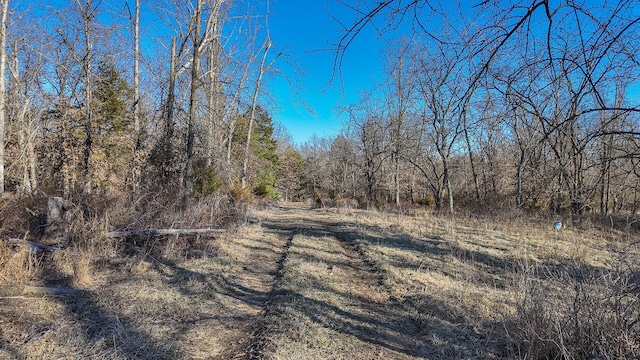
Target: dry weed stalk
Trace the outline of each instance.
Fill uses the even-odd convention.
[[[611,359],[635,359],[640,357],[640,290],[637,277],[638,269],[630,269],[622,261],[612,269],[593,268],[577,262],[563,266],[535,265],[522,266],[522,272],[514,285],[516,311],[505,316],[503,330],[501,339],[512,356],[523,356],[530,359],[548,359],[552,358],[573,359],[581,358],[586,359],[596,358]]]
[[[92,261],[90,253],[80,251],[77,256],[73,262],[73,286],[80,289],[85,288],[93,283],[92,272]]]
[[[23,238],[23,242],[18,251],[16,252],[11,251],[8,247],[0,254],[0,265],[2,265],[0,271],[1,277],[5,279],[9,282],[15,282],[20,284],[39,277],[42,272],[42,258],[34,252],[27,244],[27,238],[28,234],[25,234]]]

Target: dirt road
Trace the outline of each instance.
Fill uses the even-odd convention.
[[[130,254],[126,261],[110,266],[95,266],[89,279],[75,296],[34,298],[28,302],[18,299],[0,299],[0,359],[11,358],[130,359],[419,359],[480,358],[471,345],[478,339],[473,331],[450,322],[425,320],[428,315],[414,306],[416,300],[402,295],[406,275],[395,276],[384,264],[386,250],[421,256],[436,254],[438,243],[428,250],[421,240],[419,252],[406,247],[412,240],[389,238],[376,229],[371,237],[352,219],[333,211],[310,210],[304,205],[288,204],[254,214],[261,222],[241,228],[238,232],[214,239],[200,239],[204,252],[212,256],[175,258],[176,244],[151,245]],[[41,279],[40,285],[74,287],[73,272],[60,264],[57,274],[49,274]],[[389,254],[400,270],[412,258]],[[460,339],[467,345],[461,346],[451,339]],[[379,252],[373,257],[372,248]],[[406,268],[417,268],[416,263]]]
[[[291,207],[269,213],[269,217],[263,220],[263,226],[267,232],[277,232],[288,236],[290,243],[283,254],[279,271],[254,344],[251,349],[253,358],[302,359],[339,359],[344,358],[379,359],[416,359],[419,340],[416,328],[401,306],[393,301],[381,281],[381,271],[363,258],[354,241],[338,224],[333,223],[327,214],[315,213]]]

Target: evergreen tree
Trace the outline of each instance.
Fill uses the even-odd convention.
[[[254,194],[261,197],[272,198],[278,197],[279,193],[275,188],[280,165],[280,160],[276,152],[278,143],[274,138],[274,127],[273,122],[268,112],[260,107],[256,108],[256,114],[250,146],[251,153],[250,160],[250,170],[248,176],[248,180],[251,188]],[[234,139],[236,153],[239,160],[247,137],[249,114],[249,111],[241,116],[238,122],[238,129],[235,134]]]
[[[126,179],[130,176],[130,160],[134,142],[132,134],[133,126],[128,102],[132,94],[132,89],[111,60],[101,61],[97,69],[94,98],[96,112],[94,117],[95,121],[94,138],[95,145],[92,156],[92,162],[95,166],[94,180],[96,184],[109,188],[124,188]]]

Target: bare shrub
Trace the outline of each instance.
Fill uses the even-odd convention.
[[[319,204],[321,208],[325,209],[326,208],[335,207],[335,202],[333,199],[326,197],[324,197],[319,200]]]
[[[640,357],[640,290],[638,282],[638,271],[627,266],[622,261],[616,269],[596,269],[578,264],[558,267],[548,266],[525,266],[516,283],[516,297],[515,312],[508,316],[501,329],[503,341],[510,356],[529,359],[636,359]]]
[[[11,194],[5,194],[0,200],[0,223],[3,234],[12,237],[22,237],[26,231],[32,230],[31,227],[33,220],[33,214],[30,212],[36,213],[43,212],[45,208],[46,199],[40,195],[36,196],[19,196]]]
[[[336,206],[338,209],[340,213],[350,214],[353,209],[357,209],[358,207],[358,201],[354,199],[340,199],[336,201]]]

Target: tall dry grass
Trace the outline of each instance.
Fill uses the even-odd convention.
[[[384,283],[413,316],[414,321],[435,344],[444,340],[482,349],[492,356],[525,359],[640,359],[640,256],[638,234],[631,228],[606,226],[591,217],[576,217],[565,220],[565,227],[559,231],[552,230],[553,216],[530,216],[521,211],[493,216],[482,214],[451,215],[414,211],[391,213],[356,211],[352,217],[340,217],[340,221],[356,229],[362,237],[359,243],[363,253],[383,274]],[[442,322],[456,325],[456,329],[466,329],[480,336],[474,340],[467,332],[452,332],[436,325]]]
[[[0,279],[7,283],[22,283],[36,279],[42,276],[43,267],[42,266],[42,259],[29,249],[26,242],[26,236],[23,243],[16,252],[7,247],[3,247],[0,251]]]
[[[596,268],[578,263],[555,266],[532,264],[523,265],[511,289],[515,297],[515,311],[504,315],[503,326],[498,333],[500,341],[512,355],[534,359],[640,359],[640,268],[636,251],[631,251],[622,255],[611,268]]]
[[[140,239],[119,239],[106,237],[107,232],[118,229],[178,228],[227,227],[245,217],[246,206],[225,193],[218,193],[210,196],[190,199],[186,206],[179,203],[176,194],[146,194],[131,202],[128,194],[113,193],[109,194],[72,194],[69,199],[73,206],[66,211],[63,221],[53,233],[43,233],[37,224],[37,214],[47,213],[47,195],[40,193],[33,196],[23,197],[8,194],[0,200],[1,237],[18,237],[43,244],[60,245],[60,238],[66,238],[64,249],[50,253],[46,252],[37,254],[28,250],[28,247],[7,243],[0,247],[0,279],[6,284],[44,283],[55,280],[47,277],[54,272],[57,278],[64,276],[71,278],[73,284],[82,288],[92,284],[93,264],[99,259],[135,256],[142,257],[155,253],[168,257],[183,257],[191,249],[208,250],[204,244],[198,243],[198,237],[167,238],[160,241],[154,238]]]

